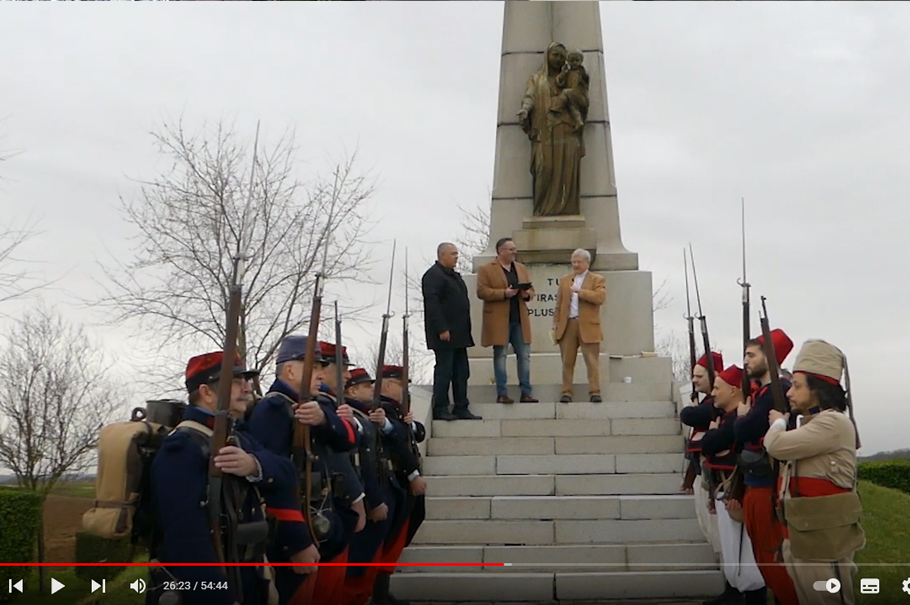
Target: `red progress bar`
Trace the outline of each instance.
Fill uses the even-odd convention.
[[[261,563],[160,563],[156,564],[146,563],[0,563],[0,566],[39,567],[89,567],[108,566],[117,567],[174,566],[215,566],[219,567],[230,566],[250,566],[259,567],[265,565]],[[475,564],[467,563],[398,563],[396,567],[404,567],[413,566],[417,567],[440,566],[448,567],[455,566],[475,567],[492,566],[506,566],[506,563],[479,563]],[[385,564],[361,563],[317,563],[316,567],[351,566],[382,566]],[[296,566],[301,565],[296,563],[269,563],[269,566]]]

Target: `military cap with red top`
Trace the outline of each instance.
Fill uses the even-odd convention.
[[[741,388],[743,375],[743,370],[735,365],[732,365],[721,371],[719,371],[716,377],[732,387]]]
[[[713,365],[715,372],[719,372],[722,367],[723,369],[723,358],[721,354],[717,352],[711,352],[711,356],[713,361]],[[707,354],[703,354],[697,361],[695,364],[703,367],[707,369],[708,365]]]
[[[401,379],[404,374],[402,366],[398,365],[383,365],[381,373],[382,378],[387,379]]]
[[[323,363],[334,364],[336,360],[336,352],[337,347],[334,343],[319,341],[317,344],[319,354],[322,359]],[[345,366],[351,366],[346,347],[342,346],[342,361]]]
[[[354,368],[350,370],[350,378],[346,383],[345,387],[349,388],[358,384],[369,383],[374,383],[374,381],[365,368]]]
[[[775,352],[778,364],[782,364],[793,348],[794,344],[784,331],[780,329],[775,329],[770,331],[772,346]],[[761,335],[755,340],[764,346],[764,335]]]
[[[190,394],[204,384],[210,384],[219,380],[223,356],[222,350],[191,357],[187,364],[185,375],[185,386]],[[255,370],[248,370],[240,359],[239,355],[235,355],[233,374],[235,377],[240,376],[248,379],[260,374]]]

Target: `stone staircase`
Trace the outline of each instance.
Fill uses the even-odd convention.
[[[542,403],[509,405],[472,403],[471,409],[485,418],[481,421],[433,422],[423,468],[428,481],[427,519],[400,561],[411,564],[480,564],[484,566],[406,566],[392,578],[395,596],[416,601],[555,602],[712,597],[724,588],[714,553],[699,530],[692,497],[678,494],[683,465],[681,428],[665,383],[610,383],[604,393],[605,403],[558,403],[558,390],[553,387],[534,387]],[[471,387],[471,401],[491,401],[494,393],[490,387]]]

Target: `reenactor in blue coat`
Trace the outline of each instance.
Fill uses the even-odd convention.
[[[396,445],[395,438],[389,434],[395,429],[381,406],[372,411],[373,386],[375,382],[364,368],[353,368],[346,389],[346,401],[355,411],[355,419],[359,420],[364,429],[364,437],[359,455],[366,494],[368,523],[364,531],[355,535],[350,548],[349,563],[372,563],[371,567],[353,566],[348,568],[346,579],[345,598],[340,605],[362,605],[367,602],[372,592],[382,559],[383,547],[398,511],[404,510],[406,494],[393,471],[389,453]]]
[[[218,351],[190,358],[186,368],[185,383],[189,396],[189,403],[181,423],[163,442],[152,463],[150,474],[150,503],[156,522],[150,546],[150,558],[156,566],[151,568],[151,587],[146,596],[147,605],[156,605],[164,594],[163,603],[178,600],[183,605],[265,605],[268,601],[268,582],[265,566],[169,566],[170,563],[218,563],[221,558],[226,562],[263,563],[269,536],[266,507],[273,511],[274,498],[293,493],[296,488],[296,470],[291,462],[264,449],[244,430],[241,422],[232,423],[228,444],[214,457],[214,464],[223,471],[224,493],[231,497],[214,498],[221,503],[219,515],[237,520],[222,536],[221,543],[226,552],[218,556],[210,532],[208,503],[212,500],[209,491],[210,440],[218,407],[218,386],[223,354]],[[232,418],[241,419],[253,395],[249,379],[258,373],[246,369],[238,358],[235,363],[229,413]]]
[[[388,435],[391,439],[390,457],[398,483],[407,486],[407,497],[403,506],[396,512],[387,538],[383,546],[383,553],[374,585],[372,603],[376,605],[398,605],[402,602],[389,593],[390,579],[395,570],[398,559],[422,523],[425,515],[426,480],[420,476],[418,454],[414,449],[410,436],[414,435],[414,443],[421,443],[427,435],[422,423],[414,421],[410,412],[404,417],[401,413],[400,402],[403,391],[402,379],[404,374],[402,366],[386,365],[382,369],[382,406],[393,427]]]
[[[358,521],[358,514],[335,499],[337,481],[330,463],[333,453],[350,451],[358,445],[358,435],[352,423],[338,415],[333,404],[315,400],[325,376],[323,363],[316,363],[312,376],[304,378],[303,371],[308,337],[293,335],[282,340],[276,359],[276,379],[262,399],[253,407],[249,420],[250,430],[265,448],[283,457],[291,458],[293,451],[294,422],[310,425],[311,429],[311,447],[314,455],[312,504],[318,511],[304,511],[307,522],[312,523],[319,538],[319,563],[336,563],[345,551]],[[324,567],[318,572],[314,597],[315,603],[329,603],[343,580],[343,567]],[[306,577],[283,566],[275,567],[276,585],[282,604],[290,602],[302,585]],[[298,393],[305,387],[312,400],[298,405]],[[277,562],[288,562],[286,554],[270,552]],[[282,534],[283,529],[280,525],[277,533]],[[302,541],[295,546],[305,546]],[[293,547],[284,552],[293,552]]]

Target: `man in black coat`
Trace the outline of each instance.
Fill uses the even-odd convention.
[[[471,330],[470,303],[467,288],[461,276],[455,269],[458,258],[457,246],[445,241],[437,246],[437,262],[425,272],[422,278],[422,288],[427,346],[435,355],[433,398],[433,418],[445,420],[482,418],[468,411],[467,384],[469,373],[467,348],[474,346]],[[451,384],[454,403],[453,410],[449,412],[449,390]]]

